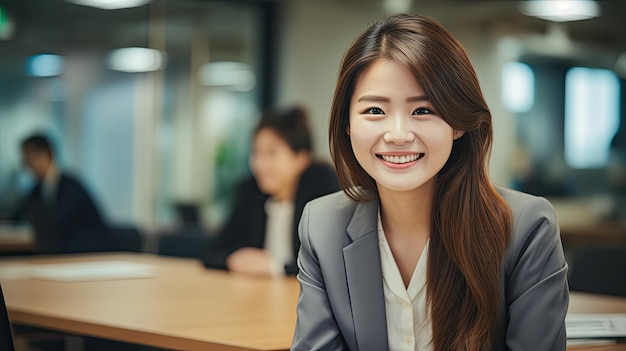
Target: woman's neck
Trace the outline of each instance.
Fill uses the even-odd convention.
[[[400,192],[380,191],[379,188],[379,193],[381,205],[381,219],[385,233],[392,234],[395,236],[416,236],[426,240],[429,236],[430,230],[432,202],[433,201],[432,188],[425,191],[420,190],[413,192]]]
[[[283,186],[280,190],[280,191],[276,193],[271,196],[272,200],[276,202],[293,202],[294,200],[297,187],[297,181],[295,184],[291,184]]]

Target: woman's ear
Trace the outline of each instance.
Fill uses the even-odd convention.
[[[465,134],[465,131],[459,130],[455,130],[453,134],[453,139],[456,140],[461,137]]]
[[[350,128],[348,125],[346,129],[346,134],[349,135],[350,135]]]

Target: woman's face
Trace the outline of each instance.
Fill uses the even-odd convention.
[[[365,171],[376,181],[379,192],[411,192],[432,188],[436,176],[448,159],[452,148],[453,140],[463,134],[454,131],[437,113],[422,88],[405,67],[392,61],[380,59],[370,65],[358,78],[350,104],[350,125],[348,131],[356,159]]]
[[[280,135],[270,128],[262,128],[256,134],[253,141],[253,148],[250,160],[250,166],[261,191],[279,200],[290,200],[293,196],[293,192],[297,186],[301,175],[308,165],[308,152],[303,151],[299,152],[294,152]]]

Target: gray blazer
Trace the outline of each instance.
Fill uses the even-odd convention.
[[[305,208],[300,224],[301,247],[298,255],[300,291],[297,309],[297,323],[291,350],[301,351],[322,350],[365,350],[381,351],[388,350],[387,327],[377,229],[378,202],[356,203],[347,198],[341,191],[312,201]],[[557,221],[553,208],[547,200],[508,189],[498,189],[513,212],[514,228],[505,257],[501,289],[501,320],[503,331],[494,342],[492,350],[555,351],[567,349],[564,319],[568,306],[567,264],[564,259]]]

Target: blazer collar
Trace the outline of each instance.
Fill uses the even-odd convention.
[[[377,222],[379,206],[379,201],[370,201],[370,202],[358,204],[347,227],[347,233],[353,242],[368,234],[377,233]]]
[[[348,235],[354,241],[343,249],[346,273],[356,340],[359,350],[388,350],[388,341],[385,302],[383,288],[383,281],[377,230],[377,224],[378,200],[358,205],[347,228]]]

